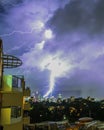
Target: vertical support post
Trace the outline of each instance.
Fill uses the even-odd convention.
[[[3,53],[3,48],[2,39],[0,39],[0,90],[2,88],[2,84],[3,72],[3,61],[2,57]]]

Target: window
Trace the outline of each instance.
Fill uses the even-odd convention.
[[[21,88],[21,78],[14,76],[13,75],[12,84],[13,88]]]
[[[15,106],[11,107],[11,117],[13,118],[17,118],[21,116],[21,107],[19,106]]]

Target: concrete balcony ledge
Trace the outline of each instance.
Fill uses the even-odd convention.
[[[18,117],[16,118],[11,118],[11,124],[14,123],[16,123],[22,121],[22,117]]]
[[[2,107],[9,106],[22,106],[23,101],[22,103],[23,94],[21,93],[2,93],[2,105],[1,103]]]

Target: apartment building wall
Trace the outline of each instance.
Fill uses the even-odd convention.
[[[28,88],[24,90],[23,93],[23,126],[30,124],[30,118],[29,114],[30,108],[31,107],[28,99],[30,96],[30,92],[31,94],[30,89],[29,90]]]
[[[3,130],[14,130],[15,127],[15,130],[23,130],[23,107],[22,109],[23,105],[23,95],[22,82],[22,78],[21,81],[21,87],[20,84],[18,88],[18,83],[16,87],[13,83],[13,76],[11,75],[5,75],[7,76],[3,76],[3,81],[2,88],[0,92],[1,98],[1,106],[0,111],[1,115],[0,116],[0,125],[3,126]]]
[[[3,69],[3,62],[2,58],[3,50],[2,40],[0,38],[0,90],[2,86],[2,81]]]
[[[22,122],[20,122],[18,123],[6,125],[3,126],[3,130],[23,130],[23,127]]]
[[[3,75],[4,64],[3,63],[3,46],[1,38],[0,41],[0,130],[23,130],[23,124],[29,124],[30,122],[30,117],[28,116],[24,118],[23,117],[24,110],[29,111],[29,104],[27,105],[25,101],[24,103],[25,96],[30,96],[30,89],[26,89],[25,87],[25,83],[23,75],[22,77],[11,75]],[[11,56],[8,57],[8,54],[7,57],[5,59],[5,64],[8,69],[8,67],[12,68],[20,66],[22,62],[18,58]],[[16,65],[15,63],[20,63]],[[13,60],[14,58],[14,62]],[[11,61],[9,61],[10,59]],[[10,64],[8,63],[10,62]]]

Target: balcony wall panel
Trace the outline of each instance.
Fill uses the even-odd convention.
[[[4,125],[3,128],[3,130],[23,130],[22,120],[21,122],[8,125]]]
[[[23,101],[22,96],[23,98],[23,94],[21,93],[2,93],[2,107],[11,106],[22,106]]]

